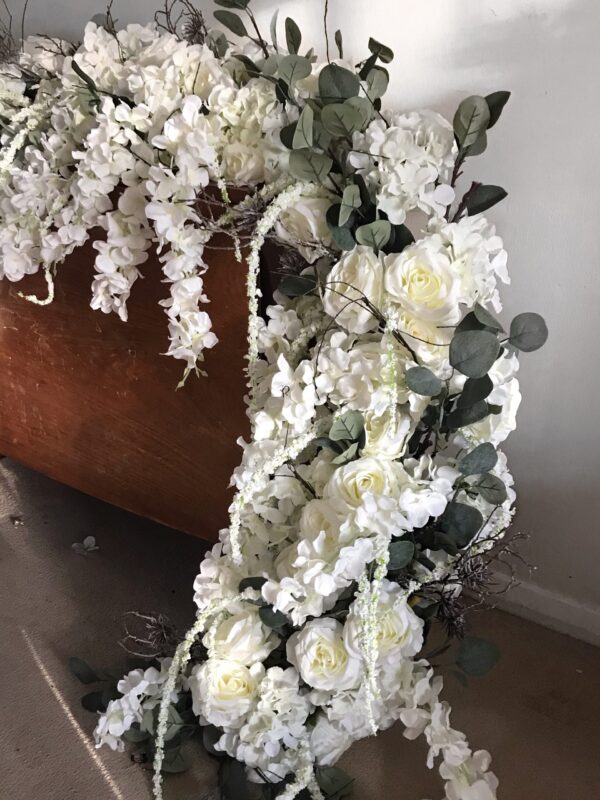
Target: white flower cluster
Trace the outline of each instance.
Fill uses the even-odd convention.
[[[129,673],[98,723],[95,741],[118,749],[131,728],[155,737],[155,798],[162,798],[161,771],[174,706],[186,692],[200,725],[217,728],[216,748],[243,763],[254,781],[283,782],[281,798],[291,800],[306,789],[313,800],[322,800],[314,765],[329,766],[355,741],[401,720],[410,739],[423,734],[429,746],[429,767],[437,761],[448,800],[494,800],[496,783],[485,751],[472,752],[463,735],[450,727],[448,705],[438,699],[443,684],[420,654],[427,635],[424,616],[431,588],[438,600],[460,594],[463,561],[495,545],[510,522],[515,495],[504,455],[495,450],[513,429],[520,398],[513,348],[501,349],[491,311],[500,311],[498,282],[507,283],[506,254],[492,224],[481,215],[449,214],[460,157],[452,126],[435,112],[373,113],[357,131],[367,97],[354,97],[323,115],[318,127],[302,127],[321,111],[317,92],[331,70],[343,70],[344,79],[330,84],[336,93],[361,84],[336,64],[316,64],[300,56],[253,49],[260,77],[244,51],[217,57],[207,45],[192,44],[150,26],[131,25],[115,34],[89,23],[81,47],[66,57],[37,54],[39,41],[26,44],[22,62],[41,76],[36,99],[30,100],[16,72],[0,83],[0,112],[12,120],[0,140],[0,277],[16,280],[43,267],[50,280],[58,265],[98,227],[92,307],[127,318],[127,300],[152,247],[158,251],[169,296],[161,301],[169,319],[169,353],[194,370],[215,342],[203,282],[214,224],[260,209],[247,252],[249,418],[253,435],[234,474],[230,524],[201,565],[194,587],[199,616],[170,662]],[[264,318],[259,313],[260,250],[270,234],[303,259],[302,292],[277,293]],[[457,329],[468,336],[475,330],[496,356],[484,371],[466,366],[462,373],[450,351]],[[341,128],[343,169],[320,175],[330,156],[294,146],[294,162],[284,142],[304,135],[303,145]],[[257,187],[254,197],[225,209],[229,184]],[[374,231],[384,227],[406,239],[378,245]],[[364,205],[366,222],[351,233],[353,213]],[[192,658],[192,646],[200,636],[207,658]],[[304,74],[293,87],[293,70]],[[467,347],[466,362],[478,359]]]

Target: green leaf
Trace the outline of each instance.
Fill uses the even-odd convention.
[[[333,766],[317,766],[315,772],[317,782],[326,800],[339,800],[351,794],[354,780],[347,775],[344,771],[337,767]]]
[[[103,691],[95,691],[84,695],[81,699],[81,705],[87,710],[91,712],[103,712],[106,710],[107,704],[104,700]]]
[[[497,91],[490,94],[485,97],[490,113],[490,120],[488,124],[488,129],[494,126],[500,117],[501,113],[509,98],[511,93],[508,91]]]
[[[463,374],[471,378],[481,378],[487,373],[498,357],[499,345],[496,335],[486,330],[479,331],[464,331],[455,334],[450,344],[449,355],[450,364]]]
[[[250,0],[214,0],[215,4],[222,7],[231,9],[232,8],[236,8],[242,10],[246,8],[249,4]]]
[[[181,773],[189,770],[192,764],[192,758],[190,754],[182,750],[181,747],[176,747],[165,750],[162,766],[162,771],[171,774]]]
[[[368,246],[377,251],[384,247],[391,235],[392,228],[390,222],[386,220],[377,220],[373,222],[362,226],[357,229],[355,234],[357,242],[362,245]]]
[[[324,129],[334,137],[339,138],[351,139],[353,133],[361,129],[363,123],[363,119],[359,111],[348,103],[332,103],[324,107],[321,114],[321,121]]]
[[[416,394],[433,397],[439,394],[443,386],[442,382],[432,371],[425,367],[417,366],[407,370],[405,374],[407,386]]]
[[[348,440],[353,441],[357,441],[363,433],[364,427],[364,418],[360,411],[349,411],[335,418],[329,432],[329,438],[333,441]]]
[[[214,30],[208,33],[206,40],[207,44],[217,58],[223,58],[229,47],[226,37],[222,31]]]
[[[449,503],[439,521],[442,530],[450,536],[456,543],[458,547],[465,547],[478,533],[483,523],[483,518],[480,512],[472,506],[467,504],[456,502]]]
[[[407,540],[400,540],[391,542],[389,549],[389,553],[388,570],[393,571],[402,569],[412,562],[414,555],[415,548],[413,543]]]
[[[359,208],[361,204],[360,188],[355,184],[349,184],[344,188],[341,206],[339,212],[339,224],[342,226],[348,222],[353,210]]]
[[[507,197],[507,192],[501,187],[493,185],[489,185],[480,184],[465,194],[465,206],[470,216],[481,213],[492,207]]]
[[[371,37],[369,40],[368,45],[369,51],[384,63],[390,63],[394,57],[393,51],[388,47]]]
[[[488,404],[483,401],[478,401],[471,406],[463,408],[457,408],[447,414],[444,421],[447,428],[454,430],[479,422],[491,413]]]
[[[450,670],[451,674],[455,677],[464,688],[468,688],[468,678],[465,673],[459,670]]]
[[[470,484],[469,491],[476,491],[484,500],[492,505],[497,506],[502,505],[507,498],[507,492],[506,487],[502,480],[496,476],[488,473],[483,475],[476,483]]]
[[[207,753],[214,756],[221,757],[225,755],[223,751],[217,750],[216,751],[215,746],[223,734],[223,733],[220,729],[213,725],[207,725],[202,727],[202,740],[203,746]]]
[[[287,48],[290,54],[297,54],[300,48],[302,39],[301,31],[295,21],[288,16],[285,21],[285,32]]]
[[[130,743],[134,744],[138,744],[146,741],[150,738],[150,734],[146,731],[142,731],[139,727],[133,727],[128,730],[124,732],[121,738]]]
[[[316,276],[309,274],[303,275],[287,275],[283,276],[279,284],[278,288],[281,292],[289,297],[299,297],[309,294],[315,290],[317,283]]]
[[[312,109],[309,105],[305,105],[301,113],[296,126],[292,142],[293,149],[307,148],[311,148],[313,144],[313,130],[314,114]]]
[[[242,20],[238,15],[230,11],[220,10],[214,11],[214,17],[222,24],[236,35],[242,37],[247,37],[248,33]]]
[[[347,228],[340,225],[339,220],[341,216],[341,203],[335,203],[330,206],[326,213],[326,219],[329,230],[337,246],[343,251],[352,250],[356,243],[352,232]]]
[[[248,780],[245,765],[231,758],[225,758],[221,763],[219,774],[220,800],[258,800],[263,797],[261,784],[254,783]]]
[[[288,624],[288,618],[283,612],[274,610],[272,606],[263,606],[259,608],[259,616],[263,624],[268,627],[274,629],[278,629]]]
[[[494,388],[494,384],[487,374],[481,378],[470,378],[466,381],[461,394],[458,398],[457,403],[457,408],[461,409],[470,407],[487,398]]]
[[[292,86],[295,82],[304,78],[311,74],[312,68],[309,60],[299,55],[289,55],[281,58],[278,68],[278,75],[288,86]]]
[[[360,130],[364,129],[370,121],[373,113],[373,104],[365,97],[351,97],[346,101],[345,105],[352,107],[359,113],[361,119]]]
[[[384,248],[386,253],[400,253],[404,249],[415,241],[412,233],[406,225],[402,224],[392,225],[392,232],[389,240]]]
[[[484,326],[496,331],[503,332],[504,329],[499,321],[486,309],[478,303],[476,303],[472,312],[477,320]]]
[[[101,679],[98,675],[86,662],[79,658],[75,657],[71,657],[69,660],[69,667],[71,671],[80,682],[86,685],[97,682]]]
[[[367,91],[366,92],[371,101],[383,96],[387,90],[389,83],[389,75],[385,69],[378,67],[373,67],[368,74],[366,79],[367,87]]]
[[[498,647],[493,643],[475,636],[465,636],[460,644],[456,660],[457,666],[467,675],[471,677],[481,677],[491,670],[498,663],[500,656],[500,652]]]
[[[518,315],[513,319],[510,327],[509,338],[509,343],[514,347],[525,352],[529,352],[534,351],[543,346],[548,337],[548,330],[545,322],[542,316],[533,312],[527,312]]]
[[[277,28],[277,24],[279,9],[276,9],[271,19],[270,26],[270,34],[272,43],[274,48],[277,53],[278,51]]]
[[[308,181],[315,183],[323,183],[328,176],[333,164],[332,160],[329,156],[307,148],[302,148],[291,152],[289,160],[289,168],[292,175],[299,180]]]
[[[476,447],[465,456],[458,465],[460,472],[465,476],[485,473],[490,471],[497,464],[498,456],[495,448],[490,442],[484,442]]]
[[[331,463],[338,465],[343,465],[355,460],[358,456],[359,445],[358,442],[353,442],[349,447],[340,454],[333,459]]]
[[[319,95],[324,103],[328,103],[339,102],[358,95],[360,88],[360,84],[358,76],[354,73],[344,68],[334,64],[329,64],[322,69],[319,75]]]
[[[470,96],[461,102],[454,117],[454,131],[459,144],[462,150],[470,150],[469,154],[474,154],[471,149],[480,138],[484,135],[490,120],[490,111],[487,103],[484,97],[478,96]]]
[[[234,58],[242,63],[249,77],[258,77],[262,74],[260,68],[247,56],[243,54],[236,54],[232,57]]]
[[[238,591],[241,593],[250,588],[259,591],[261,590],[263,585],[267,582],[266,578],[259,576],[251,577],[245,578],[240,581]]]
[[[336,30],[334,35],[334,39],[338,52],[339,58],[343,60],[343,40],[341,30]]]

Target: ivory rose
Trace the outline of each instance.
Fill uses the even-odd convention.
[[[287,643],[287,659],[298,671],[302,679],[311,687],[322,690],[342,690],[358,687],[362,673],[362,660],[348,651],[344,642],[342,625],[336,620],[326,617],[308,621],[301,631],[292,634]]]
[[[327,278],[323,301],[324,309],[330,316],[335,318],[339,325],[354,333],[363,333],[378,328],[378,322],[364,302],[366,300],[378,309],[381,304],[383,285],[383,270],[382,259],[369,247],[359,245],[347,253],[334,265]]]
[[[258,686],[265,672],[264,666],[259,663],[249,668],[231,660],[216,658],[210,658],[203,663],[196,665],[192,670],[189,681],[193,704],[193,712],[208,723],[227,729],[236,729],[242,725],[248,713],[253,706],[257,696]]]

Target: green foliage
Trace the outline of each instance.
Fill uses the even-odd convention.
[[[389,240],[391,235],[392,229],[391,223],[386,220],[375,220],[374,222],[358,227],[355,233],[356,240],[359,244],[371,247],[376,252],[383,248]]]
[[[214,0],[215,4],[224,8],[230,9],[234,8],[238,9],[243,10],[249,5],[250,0]]]
[[[360,411],[349,411],[335,418],[329,432],[329,438],[333,441],[347,440],[354,441],[358,441],[362,435],[364,430],[364,418]]]
[[[514,347],[525,352],[530,352],[539,349],[546,341],[548,337],[548,330],[545,321],[538,313],[528,312],[517,315],[513,320],[510,327],[509,338],[509,343]]]
[[[242,579],[239,584],[238,591],[241,593],[250,588],[259,591],[261,590],[263,585],[267,582],[266,578],[259,576],[255,577],[250,577]]]
[[[394,57],[394,53],[390,48],[371,37],[369,40],[368,45],[369,51],[381,61],[384,63],[390,63]]]
[[[389,555],[388,570],[393,571],[402,569],[410,564],[414,558],[415,548],[413,542],[406,540],[398,540],[392,542],[389,547]]]
[[[340,29],[336,30],[334,36],[334,40],[338,51],[339,59],[343,59],[344,55],[343,46],[343,39],[342,34]]]
[[[326,214],[326,219],[329,230],[334,241],[339,248],[344,251],[350,250],[354,247],[356,242],[352,233],[348,227],[340,224],[341,212],[342,207],[340,203],[335,203],[330,206]]]
[[[289,297],[297,297],[309,294],[315,290],[317,283],[316,278],[314,274],[303,274],[299,275],[287,275],[283,276],[277,289]]]
[[[485,473],[476,482],[469,485],[469,493],[474,492],[479,495],[487,502],[493,505],[498,506],[502,504],[507,498],[507,492],[506,487],[502,480],[493,474]]]
[[[489,405],[483,401],[479,401],[470,406],[463,408],[458,407],[449,412],[445,418],[445,424],[449,429],[454,430],[473,424],[480,421],[492,413]]]
[[[323,108],[321,115],[321,122],[325,130],[334,137],[351,140],[353,133],[360,130],[363,126],[364,120],[358,109],[354,107],[349,103],[331,103]]]
[[[343,191],[342,201],[339,213],[339,224],[343,226],[347,222],[348,222],[354,209],[360,208],[361,204],[360,188],[355,184],[348,184]]]
[[[465,547],[476,535],[480,529],[483,523],[483,518],[481,514],[477,509],[470,505],[458,502],[449,503],[439,521],[440,526],[443,532],[447,534],[455,543],[460,548]]]
[[[498,458],[497,452],[493,444],[489,442],[484,442],[476,447],[465,456],[461,460],[458,465],[460,472],[466,476],[489,472],[496,465]]]
[[[499,355],[499,345],[496,335],[486,330],[470,330],[456,333],[451,341],[449,354],[450,364],[463,374],[471,378],[482,378],[490,369]]]
[[[259,616],[263,624],[268,627],[276,630],[281,628],[288,624],[288,619],[286,615],[280,611],[275,610],[270,606],[266,605],[259,608]]]
[[[101,679],[99,675],[83,660],[77,657],[71,657],[69,660],[69,667],[71,671],[80,682],[87,685],[88,684],[99,682]]]
[[[457,400],[457,406],[459,409],[471,407],[472,406],[488,397],[494,387],[492,380],[487,374],[480,378],[469,378],[465,383],[462,392]]]
[[[353,780],[340,768],[333,766],[318,766],[315,771],[317,782],[326,800],[340,800],[352,793]]]
[[[511,93],[508,91],[502,90],[491,93],[485,97],[490,113],[490,119],[488,125],[488,129],[492,128],[496,123],[500,117],[501,113],[509,98]]]
[[[367,90],[367,94],[371,101],[383,96],[387,90],[389,82],[389,75],[386,69],[378,67],[373,67],[369,72],[366,78]]]
[[[292,141],[292,146],[294,149],[307,148],[311,148],[313,144],[313,133],[314,113],[312,109],[309,105],[305,105],[300,115],[296,125]]]
[[[354,73],[344,68],[334,64],[329,64],[322,69],[319,75],[319,95],[324,104],[342,102],[347,99],[359,95],[360,84],[358,76]]]
[[[463,201],[469,215],[473,215],[484,212],[501,201],[507,196],[507,192],[501,187],[493,185],[478,184],[467,193]]]
[[[288,55],[280,59],[277,71],[279,78],[284,81],[290,88],[295,82],[304,78],[311,74],[312,68],[310,62],[307,58],[297,55]]]
[[[247,37],[248,33],[242,19],[236,14],[230,11],[222,10],[218,10],[213,13],[216,19],[229,30],[239,37]]]
[[[407,384],[410,389],[417,394],[425,396],[435,396],[439,394],[443,386],[442,382],[432,371],[425,367],[419,366],[408,369],[405,374]]]
[[[470,96],[461,102],[454,116],[454,131],[461,150],[469,150],[484,137],[491,117],[490,110],[485,98],[480,96]]]
[[[352,461],[358,457],[359,451],[359,442],[353,442],[350,446],[332,460],[332,463],[338,465],[343,465],[348,463]]]
[[[288,17],[285,21],[285,32],[287,48],[290,54],[298,54],[301,45],[302,37],[301,32],[296,22],[292,18]]]
[[[456,664],[463,673],[470,677],[481,677],[490,671],[497,663],[500,657],[500,652],[498,647],[493,643],[478,637],[472,636],[467,636],[461,641],[456,660]]]
[[[300,180],[316,183],[323,183],[329,175],[333,162],[329,156],[314,150],[307,148],[302,148],[297,150],[293,150],[289,159],[289,166],[291,174],[296,178]]]

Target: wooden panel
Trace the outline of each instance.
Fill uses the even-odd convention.
[[[30,276],[18,284],[0,281],[0,452],[75,488],[132,511],[209,540],[215,540],[219,528],[227,524],[227,508],[230,500],[229,477],[241,454],[235,439],[249,433],[243,402],[245,387],[243,372],[247,319],[244,265],[236,262],[231,251],[215,249],[208,253],[211,267],[205,277],[210,313],[220,343],[206,354],[205,367],[209,378],[190,376],[184,390],[174,390],[186,364],[163,355],[167,348],[167,318],[157,302],[168,295],[155,255],[141,269],[146,277],[135,282],[128,305],[130,321],[122,323],[115,314],[105,315],[89,308],[94,252],[89,244],[75,252],[59,270],[55,301],[43,309],[17,297],[18,290],[45,295],[45,283],[40,275]]]

